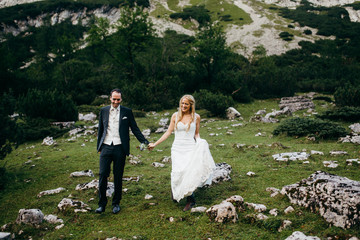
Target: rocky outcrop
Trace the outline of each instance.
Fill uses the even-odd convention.
[[[209,208],[206,212],[210,219],[216,222],[222,223],[227,222],[233,222],[235,223],[238,219],[238,215],[236,211],[235,206],[231,203],[225,200],[219,204],[213,206]]]
[[[40,209],[20,209],[19,212],[18,216],[16,220],[16,223],[20,224],[21,223],[29,224],[33,224],[33,225],[42,223],[43,219],[44,219],[44,215]]]
[[[360,224],[360,218],[359,214],[360,208],[360,182],[351,180],[347,178],[320,171],[317,171],[308,178],[304,179],[297,183],[283,187],[281,193],[286,195],[290,199],[291,203],[299,205],[308,208],[313,212],[317,212],[328,222],[338,227],[347,228]]]
[[[317,6],[331,7],[334,6],[340,6],[353,3],[356,1],[354,0],[308,0],[312,5]],[[300,5],[301,1],[302,0],[259,0],[266,3],[267,4],[272,4],[283,7],[291,8],[295,8]]]
[[[315,107],[315,106],[311,99],[308,98],[303,96],[296,96],[292,97],[282,97],[279,105],[280,109],[290,108],[288,109],[292,112],[294,112],[299,110],[308,109],[314,109]]]
[[[241,118],[241,116],[240,112],[238,112],[235,108],[231,107],[230,107],[226,109],[226,115],[229,120],[232,120],[237,118]]]

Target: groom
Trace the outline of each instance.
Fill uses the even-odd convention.
[[[113,89],[110,94],[111,106],[101,107],[98,130],[97,149],[100,154],[99,188],[99,201],[98,203],[99,207],[94,211],[97,213],[104,213],[107,202],[106,192],[107,188],[108,178],[110,174],[110,166],[112,161],[113,163],[114,184],[115,188],[114,195],[112,201],[113,213],[115,214],[119,212],[120,208],[119,204],[122,197],[122,179],[125,163],[126,156],[129,155],[129,127],[139,142],[147,144],[149,143],[145,138],[138,127],[135,120],[131,109],[119,105],[122,100],[121,91],[118,89]]]

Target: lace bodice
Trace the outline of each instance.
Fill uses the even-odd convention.
[[[194,140],[196,128],[196,114],[195,117],[194,121],[190,123],[190,127],[188,131],[188,124],[185,124],[180,121],[177,124],[177,128],[175,128],[175,141],[188,140],[192,141],[193,140]],[[176,117],[177,119],[177,116]]]

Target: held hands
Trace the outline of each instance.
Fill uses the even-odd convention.
[[[155,148],[155,144],[153,143],[149,143],[147,148],[149,149],[147,150],[151,150],[150,151],[154,149]]]

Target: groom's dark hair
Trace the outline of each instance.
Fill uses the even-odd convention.
[[[121,90],[117,88],[116,88],[112,90],[111,89],[110,96],[112,96],[112,93],[115,92],[122,94]]]

